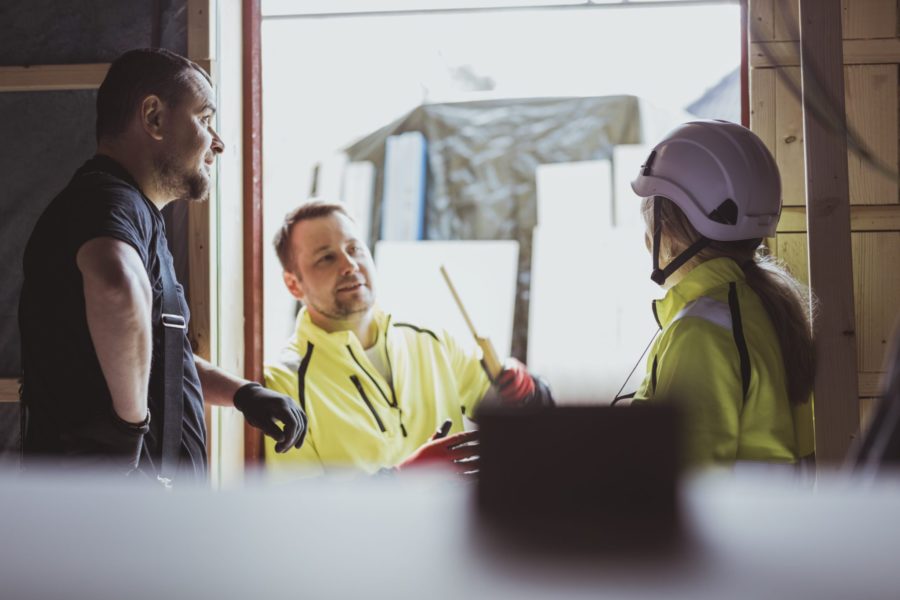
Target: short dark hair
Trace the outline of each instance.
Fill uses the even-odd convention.
[[[212,84],[210,77],[199,65],[169,50],[144,48],[125,52],[112,63],[107,74],[98,91],[96,105],[97,112],[96,135],[98,142],[102,137],[114,136],[123,133],[140,102],[149,95],[156,95],[168,104],[178,104],[191,89],[190,73],[196,71]]]
[[[291,249],[290,238],[293,227],[301,221],[325,217],[335,213],[340,213],[352,220],[343,205],[319,200],[312,200],[303,203],[286,215],[281,226],[273,239],[273,244],[284,271],[293,272],[294,263]]]

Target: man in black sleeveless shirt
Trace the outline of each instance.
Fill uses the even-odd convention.
[[[249,422],[277,440],[279,452],[302,445],[306,430],[305,414],[291,399],[230,375],[194,355],[187,337],[188,307],[168,249],[161,209],[173,200],[200,201],[208,197],[212,162],[225,146],[211,126],[216,107],[208,75],[194,63],[166,50],[134,50],[114,61],[97,95],[97,155],[82,166],[41,216],[26,247],[19,313],[24,373],[23,400],[26,416],[23,448],[27,467],[33,460],[69,464],[79,461],[124,473],[139,471],[162,480],[204,480],[207,468],[203,402],[239,408]]]

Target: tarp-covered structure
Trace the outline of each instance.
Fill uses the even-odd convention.
[[[386,141],[388,137],[410,131],[422,132],[427,142],[427,165],[425,238],[437,240],[453,239],[472,240],[513,239],[520,243],[519,265],[512,354],[524,360],[527,350],[528,301],[530,285],[532,229],[537,225],[536,168],[543,164],[611,159],[615,145],[651,143],[658,134],[661,111],[653,109],[634,96],[505,99],[422,105],[345,149],[349,161],[371,161],[375,166],[375,178],[371,237],[376,240],[380,225]]]

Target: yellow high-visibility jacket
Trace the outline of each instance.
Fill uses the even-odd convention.
[[[378,337],[375,345],[391,371],[391,381],[386,380],[372,364],[354,332],[348,331],[329,333],[314,325],[305,308],[298,315],[295,333],[281,353],[277,362],[265,367],[266,387],[290,396],[301,405],[309,418],[309,429],[303,447],[276,455],[273,441],[266,437],[266,462],[268,470],[278,472],[302,470],[303,475],[322,473],[331,467],[372,472],[397,465],[431,437],[446,419],[452,419],[450,434],[463,431],[463,415],[469,415],[491,385],[480,363],[480,355],[466,353],[445,331],[436,332],[405,323],[392,322],[389,315],[376,310]]]
[[[682,411],[683,448],[687,465],[697,465],[741,461],[794,462],[814,452],[812,400],[794,407],[788,401],[785,369],[780,346],[773,326],[760,299],[746,282],[742,269],[730,258],[717,258],[703,263],[694,268],[661,299],[654,302],[654,313],[661,330],[647,362],[647,375],[635,395],[635,401],[674,401]]]

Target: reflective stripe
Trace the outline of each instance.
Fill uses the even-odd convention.
[[[721,302],[705,296],[701,296],[688,304],[673,318],[672,323],[684,317],[694,317],[701,318],[730,331],[732,330],[732,324],[731,311],[728,304]]]

